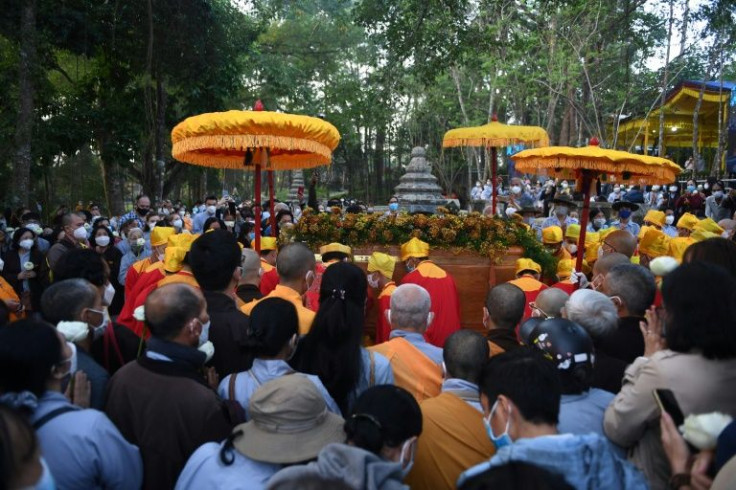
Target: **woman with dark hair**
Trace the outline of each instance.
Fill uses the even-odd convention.
[[[76,360],[74,345],[64,341],[60,333],[47,323],[31,320],[21,320],[0,329],[0,402],[28,412],[30,421],[38,436],[44,457],[60,488],[102,488],[139,489],[142,482],[142,462],[138,448],[128,443],[104,413],[92,409],[83,409],[69,402],[63,394],[63,386],[73,377],[77,389],[86,382],[85,376],[75,376]]]
[[[41,455],[39,443],[35,433],[26,417],[10,406],[0,403],[0,490],[25,488],[44,489],[56,488],[53,477],[45,461]]]
[[[296,350],[298,338],[298,316],[293,304],[281,298],[264,298],[251,311],[249,326],[246,335],[245,344],[254,357],[251,369],[226,376],[221,382],[218,388],[218,393],[223,399],[234,400],[241,404],[246,414],[246,419],[250,419],[249,404],[252,395],[262,384],[282,376],[298,374],[287,363]],[[337,405],[317,376],[299,374],[315,384],[322,394],[328,409],[337,414],[341,413]]]
[[[206,219],[203,225],[202,233],[205,233],[210,230],[217,229],[227,230],[227,228],[223,221],[213,215],[212,217]]]
[[[404,489],[403,479],[412,467],[418,437],[422,431],[422,415],[419,405],[411,394],[402,388],[391,385],[382,385],[369,388],[357,398],[351,415],[345,421],[346,444],[330,444],[320,452],[317,461],[304,466],[292,466],[277,473],[269,482],[269,488],[297,488],[301,479],[316,474],[326,477],[334,477],[346,482],[350,488],[385,490]]]
[[[122,308],[124,301],[124,285],[121,285],[118,280],[123,253],[114,245],[114,237],[109,228],[103,225],[98,225],[93,229],[90,244],[97,253],[101,255],[108,265],[109,269],[109,282],[112,286],[115,292],[108,307],[109,314],[113,316],[118,315]]]
[[[683,257],[683,263],[703,262],[713,264],[722,267],[736,277],[736,242],[724,238],[716,237],[692,244],[686,250]]]
[[[736,390],[726,388],[736,386],[736,278],[723,268],[704,262],[693,262],[680,266],[664,278],[662,288],[664,312],[658,312],[654,307],[647,311],[647,322],[640,322],[645,342],[645,357],[639,357],[626,369],[621,390],[607,409],[604,420],[604,432],[614,442],[629,449],[630,458],[644,473],[653,489],[665,489],[670,476],[668,463],[661,444],[659,426],[660,411],[651,392],[656,389],[668,389],[672,391],[684,415],[717,412],[736,415]]]
[[[35,233],[28,228],[23,227],[17,229],[13,235],[11,248],[5,255],[5,263],[2,272],[2,276],[13,288],[21,300],[22,305],[27,312],[40,311],[40,299],[46,283],[47,271],[45,256],[38,250]]]
[[[348,262],[338,262],[330,265],[323,273],[320,286],[319,308],[309,333],[302,339],[297,355],[291,364],[300,371],[318,375],[343,412],[348,413],[352,404],[357,396],[369,387],[379,384],[394,384],[393,375],[389,361],[381,354],[368,351],[361,346],[363,342],[367,288],[366,274],[357,266]]]

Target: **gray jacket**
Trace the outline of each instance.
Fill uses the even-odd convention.
[[[375,454],[357,447],[344,444],[333,443],[323,448],[319,454],[317,460],[306,465],[288,467],[275,474],[269,482],[268,488],[295,488],[294,484],[308,476],[319,476],[323,478],[338,480],[356,490],[401,490],[410,488],[402,483],[402,468],[400,463],[386,461]]]

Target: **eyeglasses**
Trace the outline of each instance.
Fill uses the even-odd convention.
[[[529,302],[529,306],[531,310],[537,311],[545,318],[550,318],[550,315],[546,314],[542,309],[537,306],[535,302]]]
[[[601,248],[607,253],[613,252],[617,252],[616,248],[611,245],[605,241],[602,242]],[[608,249],[610,250],[606,250],[606,246]]]

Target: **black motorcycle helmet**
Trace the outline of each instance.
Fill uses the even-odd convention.
[[[547,358],[554,362],[560,374],[563,394],[577,394],[589,389],[595,359],[593,343],[588,333],[579,325],[569,320],[561,318],[550,318],[537,323],[526,335],[522,331],[522,341],[527,345],[541,350]]]

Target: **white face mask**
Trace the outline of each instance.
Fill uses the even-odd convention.
[[[110,238],[106,235],[102,235],[95,238],[95,241],[98,246],[104,247],[108,246],[110,242]]]
[[[679,189],[678,188],[677,186],[670,186],[669,189],[669,191],[674,193],[675,192]]]
[[[98,325],[93,326],[93,339],[97,339],[103,336],[106,326],[107,326],[109,317],[108,318],[107,308],[100,310],[90,309],[90,311],[101,314],[102,318]]]
[[[674,215],[669,215],[665,217],[665,223],[668,225],[672,225],[674,222]]]
[[[569,244],[567,247],[568,252],[571,254],[575,254],[577,251],[577,245],[575,244]]]
[[[29,250],[31,249],[34,243],[34,239],[24,239],[19,242],[19,246],[24,249]]]
[[[73,233],[73,237],[77,240],[82,241],[80,240],[85,240],[87,237],[87,231],[84,227],[80,227],[76,229],[75,229]]]
[[[660,186],[656,185],[652,186],[652,191],[655,192],[659,191],[660,190]]]
[[[216,207],[211,205],[212,206],[208,206],[206,209],[207,214],[212,215],[214,215],[216,212]]]
[[[224,222],[226,226],[226,227],[230,228],[234,227],[235,223],[234,221],[226,221]]]
[[[371,288],[378,288],[379,286],[379,281],[375,278],[374,274],[368,274],[367,279],[368,283]]]
[[[103,299],[107,306],[111,305],[116,292],[114,288],[110,282],[108,282],[105,287],[105,289]]]
[[[0,259],[0,272],[2,272],[4,268],[4,260]]]
[[[511,192],[514,194],[519,194],[521,191],[521,187],[517,185],[511,187]]]
[[[181,229],[183,225],[183,221],[180,219],[178,219],[173,221],[173,226],[178,229]]]
[[[404,442],[402,449],[400,454],[399,461],[402,465],[402,477],[406,477],[412,469],[414,463],[415,453],[415,439],[412,437]],[[408,455],[410,460],[406,463],[404,462]]]

